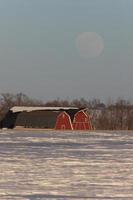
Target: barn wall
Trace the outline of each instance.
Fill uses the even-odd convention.
[[[50,129],[54,129],[56,121],[58,114],[58,112],[50,111],[45,111],[37,110],[39,111],[25,112],[21,112],[21,113],[18,117],[15,124],[16,126],[20,126],[20,125],[26,128],[39,128]]]
[[[92,127],[90,118],[84,111],[80,111],[76,113],[73,121],[73,126],[74,130],[92,130]]]
[[[20,113],[12,113],[10,110],[5,116],[3,120],[1,121],[0,126],[2,128],[10,128],[8,129],[12,128],[11,129],[15,127],[15,123],[17,118]]]
[[[70,117],[66,112],[62,112],[62,114],[61,112],[57,118],[55,129],[58,130],[73,130],[72,122],[71,121]]]
[[[3,120],[2,119],[1,126],[3,128],[5,127],[8,128],[22,127],[27,128],[39,128],[50,129],[54,129],[56,123],[57,115],[58,117],[58,112],[54,111],[45,111],[41,110],[43,111],[39,111],[25,112],[25,111],[13,113],[12,111],[9,111]]]

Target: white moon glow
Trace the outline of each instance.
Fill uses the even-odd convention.
[[[76,40],[76,44],[79,52],[82,57],[87,59],[89,58],[93,58],[98,56],[103,52],[104,48],[104,42],[101,36],[94,32],[83,32],[77,36]]]

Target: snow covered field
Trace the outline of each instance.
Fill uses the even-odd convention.
[[[36,132],[28,131],[10,131],[4,130],[0,132],[0,199],[3,200],[43,200],[52,199],[59,200],[88,199],[99,200],[103,199],[120,200],[133,200],[133,132],[78,132],[66,132],[40,131]]]

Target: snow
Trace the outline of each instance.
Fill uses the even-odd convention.
[[[73,107],[36,107],[22,106],[15,106],[13,107],[9,110],[13,112],[13,113],[25,111],[28,112],[40,110],[53,110],[57,111],[62,110],[77,109],[79,108]]]

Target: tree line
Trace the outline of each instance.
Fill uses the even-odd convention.
[[[54,100],[45,102],[43,101],[31,98],[27,95],[22,93],[13,94],[9,93],[2,93],[0,96],[0,120],[2,120],[10,108],[14,106],[53,106],[70,107],[87,108],[91,118],[93,126],[95,129],[104,130],[133,130],[133,104],[131,100],[126,100],[122,98],[118,98],[116,101],[110,100],[106,103],[104,103],[99,99],[86,100],[85,98],[70,100],[72,101],[65,99],[66,100],[58,99],[60,98]]]

